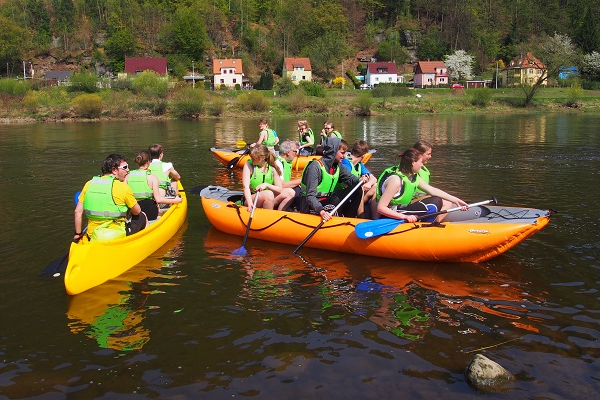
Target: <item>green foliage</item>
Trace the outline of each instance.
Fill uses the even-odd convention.
[[[73,109],[77,116],[89,118],[99,118],[102,112],[103,107],[102,102],[102,98],[97,94],[83,94],[74,98],[71,102]]]
[[[98,91],[97,82],[97,76],[92,73],[87,73],[77,73],[73,74],[69,80],[70,84],[66,89],[70,92],[75,92],[79,91],[89,93],[94,93]]]
[[[190,88],[189,86],[180,90],[175,94],[171,104],[172,113],[178,118],[183,119],[191,119],[199,117],[204,109],[206,95],[204,91]]]
[[[376,85],[372,91],[372,96],[377,98],[398,97],[407,97],[412,95],[412,91],[405,85],[401,83],[382,83],[377,85]]]
[[[207,103],[206,108],[207,112],[212,116],[221,116],[224,112],[227,106],[226,100],[222,97],[218,95],[212,95]]]
[[[27,31],[11,20],[0,15],[0,61],[2,63],[21,59],[24,50],[28,48],[28,43],[29,35]]]
[[[302,81],[299,83],[299,87],[302,88],[307,95],[317,97],[324,98],[326,94],[325,90],[322,86],[315,82]]]
[[[105,47],[107,56],[111,58],[110,64],[115,72],[122,72],[124,69],[124,64],[125,58],[134,54],[135,50],[135,38],[129,30],[123,28],[113,33],[107,40]]]
[[[348,70],[347,72],[346,70],[346,74],[353,84],[355,88],[355,89],[359,89],[361,84],[362,84],[361,82],[355,75],[352,71]]]
[[[204,20],[198,11],[195,7],[179,7],[175,13],[172,24],[166,36],[166,45],[170,52],[184,54],[195,60],[203,60],[204,56],[204,52],[210,41],[207,34]]]
[[[0,79],[0,93],[3,93],[15,96],[20,96],[24,95],[31,89],[29,81],[18,81],[14,79],[6,79]]]
[[[254,85],[254,88],[258,90],[272,90],[274,85],[274,77],[270,67],[267,67],[265,71],[261,74],[259,81]]]
[[[236,83],[235,86],[235,90],[237,91],[241,90],[241,85],[238,83]]]
[[[399,41],[385,40],[379,44],[377,55],[378,60],[383,61],[387,61],[394,62],[397,64],[403,64],[407,62],[410,57],[407,50],[402,46]]]
[[[356,112],[357,115],[368,116],[371,114],[371,108],[374,102],[373,97],[371,92],[367,91],[362,91],[359,95],[355,102]]]
[[[490,103],[492,99],[493,95],[492,89],[488,88],[478,88],[470,90],[472,94],[471,104],[478,107],[487,107]]]
[[[314,113],[328,113],[328,106],[327,101],[321,98],[316,98],[308,96],[302,91],[296,91],[281,101],[281,103],[284,109],[296,115],[307,112]]]
[[[135,76],[132,80],[132,84],[135,92],[145,97],[152,97],[165,98],[167,94],[167,82],[165,78],[158,75],[153,71],[147,70]]]
[[[278,91],[280,96],[286,96],[297,90],[297,87],[290,78],[289,78],[285,76],[278,80],[276,84],[276,88]]]
[[[249,92],[243,93],[237,97],[237,103],[242,110],[247,111],[251,111],[264,112],[269,110],[270,106],[270,101],[266,98],[258,91],[251,91]]]
[[[332,76],[332,72],[341,62],[344,59],[350,55],[351,51],[346,38],[343,34],[329,31],[323,35],[317,38],[310,46],[309,55],[314,72],[315,71],[319,74],[329,78]]]
[[[581,99],[583,95],[583,89],[579,83],[575,82],[568,90],[567,88],[567,105],[572,107],[577,105],[578,103]]]
[[[23,100],[23,104],[26,109],[31,113],[36,113],[38,110],[40,106],[42,101],[41,99],[42,95],[40,92],[36,91],[30,91],[24,96]]]
[[[419,40],[417,46],[417,57],[421,60],[441,60],[446,52],[446,48],[442,39],[440,32],[436,30],[430,30],[422,36]]]

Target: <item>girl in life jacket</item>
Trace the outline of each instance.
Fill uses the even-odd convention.
[[[282,190],[281,170],[277,164],[275,155],[264,145],[257,145],[250,150],[250,160],[243,166],[242,179],[245,203],[248,208],[248,212],[252,212],[254,197],[260,192],[257,204],[258,208],[274,209],[275,204],[274,199]]]
[[[376,196],[378,201],[377,212],[382,216],[416,223],[418,217],[437,212],[450,208],[445,206],[443,200],[447,200],[449,204],[457,204],[466,210],[468,206],[466,202],[458,198],[432,186],[422,180],[418,174],[423,165],[423,157],[421,151],[411,148],[398,155],[400,161],[398,165],[387,168],[378,179]],[[413,203],[411,202],[417,188],[432,196]],[[437,216],[438,223],[442,220],[445,214]]]

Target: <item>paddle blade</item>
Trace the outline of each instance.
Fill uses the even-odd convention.
[[[68,264],[68,258],[69,252],[62,257],[55,260],[48,265],[40,274],[40,276],[48,276],[48,277],[52,276],[54,277],[59,276],[65,272]]]
[[[388,219],[380,219],[378,220],[368,221],[359,223],[355,227],[355,232],[358,237],[362,239],[365,239],[382,235],[388,233],[404,222],[404,220]]]
[[[244,257],[247,255],[247,251],[245,247],[243,246],[239,248],[234,250],[232,253],[232,255],[243,257]]]
[[[241,149],[247,146],[247,143],[245,141],[241,140],[240,140],[236,142],[236,148]]]

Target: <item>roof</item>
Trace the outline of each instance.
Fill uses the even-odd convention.
[[[125,72],[131,74],[135,74],[140,71],[151,70],[155,72],[160,75],[166,75],[167,71],[167,58],[125,58]]]
[[[524,55],[522,54],[512,59],[506,69],[514,69],[531,68],[546,69],[547,67],[538,59],[529,52]]]
[[[371,62],[373,63],[368,63],[368,71],[372,74],[379,74],[383,73],[392,74],[396,74],[398,73],[396,64],[393,62]],[[384,70],[386,71],[381,71]]]
[[[435,74],[436,72],[436,68],[446,68],[445,62],[441,61],[421,61],[417,63],[417,68],[416,66],[415,71],[419,71],[424,74]]]
[[[306,71],[310,71],[312,70],[310,60],[309,58],[299,58],[285,57],[284,60],[285,70],[287,71],[291,71],[295,69],[295,67],[302,67]]]
[[[221,74],[221,68],[235,68],[236,73],[242,74],[242,59],[213,59],[213,74]]]
[[[68,79],[73,75],[73,71],[47,71],[44,77],[46,79],[60,80],[64,80]]]

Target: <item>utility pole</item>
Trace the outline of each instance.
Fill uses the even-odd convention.
[[[192,73],[193,85],[193,89],[195,89],[195,74],[194,61],[192,61],[192,71],[193,69]]]
[[[344,63],[342,59],[342,65],[341,63],[342,71],[342,78],[341,76],[342,80],[341,82],[342,84],[342,91],[344,88]]]

